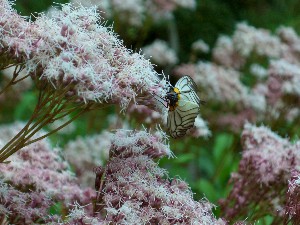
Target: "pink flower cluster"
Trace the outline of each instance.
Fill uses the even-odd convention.
[[[286,139],[282,138],[265,127],[256,127],[247,123],[242,134],[242,139],[243,151],[242,156],[237,173],[232,174],[231,181],[233,188],[227,198],[221,201],[221,209],[225,218],[229,220],[240,219],[246,219],[247,215],[251,221],[258,214],[264,213],[273,215],[283,220],[285,213],[285,209],[286,196],[283,194],[287,192],[288,186],[288,182],[292,176],[292,171],[298,171],[300,164],[300,142],[292,144]]]
[[[110,28],[105,27],[99,23],[100,17],[95,8],[74,7],[70,4],[62,5],[62,10],[53,11],[51,19],[42,13],[34,22],[29,22],[17,15],[8,2],[3,0],[0,4],[1,11],[0,30],[0,42],[2,46],[2,54],[12,53],[14,57],[18,57],[23,56],[22,61],[26,63],[26,71],[31,73],[32,77],[36,82],[40,82],[41,79],[49,82],[49,84],[58,91],[67,90],[66,97],[73,101],[78,102],[120,103],[122,109],[126,108],[130,101],[134,101],[138,95],[150,95],[153,91],[160,95],[164,95],[165,91],[164,88],[166,83],[164,78],[162,81],[159,76],[154,70],[151,63],[138,53],[134,53],[130,50],[124,47],[122,43]]]
[[[11,6],[12,2],[5,0],[1,0],[0,5],[0,54],[1,60],[0,69],[5,66],[6,66],[15,62],[22,62],[29,57],[34,46],[36,41],[33,37],[32,25],[19,15],[18,15],[16,11],[12,10]]]
[[[292,171],[292,174],[288,184],[288,190],[286,198],[287,198],[285,208],[285,219],[284,223],[287,224],[292,221],[292,224],[298,224],[300,221],[300,173],[297,169],[297,171]]]
[[[0,182],[0,219],[4,225],[5,221],[10,224],[31,224],[38,221],[43,221],[47,220],[48,210],[54,202],[44,193],[40,193],[36,191],[28,191],[28,192],[20,190],[12,185],[5,183],[1,177]]]
[[[222,36],[219,38],[213,51],[214,60],[218,63],[227,67],[232,67],[238,69],[245,65],[247,59],[253,54],[256,54],[260,56],[264,56],[268,58],[278,58],[282,57],[287,49],[285,45],[281,42],[280,38],[276,36],[271,34],[268,30],[262,29],[258,29],[245,23],[238,23],[235,31],[231,39],[229,36]]]
[[[228,125],[236,131],[240,130],[245,122],[266,121],[271,124],[280,118],[293,122],[300,116],[297,106],[300,101],[300,93],[298,87],[300,83],[299,76],[299,65],[300,38],[292,28],[286,27],[281,27],[273,34],[267,30],[263,29],[258,29],[245,23],[241,23],[236,25],[236,29],[232,37],[226,36],[221,36],[212,50],[213,54],[212,62],[206,62],[200,61],[194,64],[185,64],[178,67],[175,71],[176,75],[185,74],[192,76],[203,94],[206,101],[212,105],[219,104],[218,112],[208,114],[216,116],[210,116],[209,121],[213,126],[221,126]],[[251,84],[245,82],[245,80],[252,80]]]
[[[0,164],[1,179],[1,199],[0,203],[1,212],[7,212],[8,219],[11,223],[18,224],[28,224],[42,220],[47,221],[49,207],[59,201],[62,202],[66,209],[75,202],[82,204],[90,203],[91,199],[95,196],[95,191],[89,188],[84,189],[80,188],[77,180],[70,171],[68,163],[61,157],[58,149],[52,149],[48,141],[44,140],[37,142],[26,147],[17,153],[7,158],[10,162],[6,164]],[[1,140],[0,139],[1,147],[10,138],[17,133],[22,124],[16,123],[17,124],[3,126],[0,128]]]
[[[208,202],[204,201],[197,202],[193,200],[191,191],[185,182],[179,179],[166,179],[168,173],[156,164],[153,159],[172,155],[166,140],[165,134],[159,131],[152,135],[144,131],[137,132],[121,130],[118,130],[112,139],[111,149],[110,147],[111,156],[106,166],[100,170],[105,178],[99,191],[97,202],[100,208],[106,212],[105,221],[109,223],[118,224],[145,224],[149,223],[158,224],[226,224],[221,220],[217,221],[213,216],[211,212],[211,206]]]
[[[143,51],[146,57],[150,59],[151,61],[157,65],[162,66],[162,67],[176,64],[178,60],[176,53],[173,49],[168,46],[167,42],[160,40],[156,39],[152,44],[148,45],[143,48]]]
[[[79,2],[85,6],[91,7],[96,5],[98,9],[102,11],[105,18],[113,18],[122,23],[135,27],[142,27],[148,17],[157,21],[158,18],[169,18],[171,13],[177,8],[196,9],[196,1],[194,0],[138,0],[110,0],[94,1],[96,0],[88,1],[80,1],[72,0],[71,2],[75,3]]]

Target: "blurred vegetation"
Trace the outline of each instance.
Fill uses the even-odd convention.
[[[199,0],[195,11],[181,9],[174,12],[180,45],[179,51],[180,63],[188,62],[191,44],[198,39],[202,39],[212,47],[220,34],[232,34],[236,23],[240,21],[247,21],[250,25],[274,30],[280,25],[286,25],[294,27],[296,31],[300,31],[300,1],[294,0],[246,0],[242,1],[236,0]],[[225,129],[216,131],[212,129],[212,136],[207,139],[197,139],[187,138],[179,140],[170,139],[171,147],[177,157],[173,159],[164,159],[160,161],[160,165],[168,169],[171,177],[179,176],[190,184],[197,199],[205,197],[218,206],[217,200],[226,196],[230,189],[228,183],[230,173],[237,170],[241,148],[239,135]],[[113,114],[118,110],[113,107],[92,112],[75,121],[76,131],[69,135],[56,134],[51,137],[54,145],[62,145],[79,135],[83,136],[99,132],[110,126],[108,116]],[[7,123],[16,120],[26,120],[31,113],[37,99],[35,90],[30,90],[23,94],[19,101],[2,103],[0,118],[0,123]],[[135,49],[150,43],[156,38],[168,40],[169,35],[165,28],[165,24],[159,24],[148,29],[141,43],[139,31],[133,28],[125,30],[114,24],[116,31],[125,42],[127,47]],[[21,14],[27,16],[46,10],[52,4],[52,0],[17,0],[15,7]],[[287,123],[285,127],[280,127],[279,133],[283,135],[290,134],[293,139],[297,139],[299,130],[290,130],[292,126]],[[210,60],[210,55],[203,55],[198,59]],[[270,218],[267,218],[259,224],[269,224]],[[55,3],[65,3],[67,0],[56,0]],[[251,84],[251,79],[244,82]],[[205,111],[205,105],[201,110]]]

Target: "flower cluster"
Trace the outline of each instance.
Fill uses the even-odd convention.
[[[184,181],[177,179],[166,179],[168,173],[163,169],[159,168],[153,159],[173,155],[171,154],[164,132],[158,131],[152,135],[145,131],[135,132],[122,130],[118,130],[112,139],[112,143],[110,148],[111,156],[106,166],[100,170],[105,178],[102,183],[97,199],[98,211],[102,209],[106,211],[105,222],[117,224],[144,224],[148,223],[163,224],[225,224],[222,220],[218,221],[211,214],[211,206],[208,202],[204,201],[197,202],[192,199],[192,192]]]
[[[212,62],[208,62],[200,61],[194,64],[185,64],[176,68],[175,72],[177,75],[184,74],[190,75],[200,87],[206,97],[206,101],[213,106],[218,103],[221,107],[215,117],[210,117],[209,122],[214,126],[221,126],[228,125],[236,131],[240,131],[246,121],[254,122],[257,121],[264,121],[270,124],[274,123],[279,118],[283,118],[291,122],[296,120],[300,116],[299,111],[296,106],[300,102],[299,93],[299,48],[300,38],[292,28],[284,27],[280,27],[275,34],[263,29],[258,29],[244,23],[238,23],[232,37],[226,36],[221,36],[212,50],[213,56]],[[247,80],[252,80],[250,84]]]
[[[153,43],[147,46],[145,46],[143,50],[146,57],[148,57],[154,63],[158,65],[163,66],[173,65],[177,63],[178,59],[176,55],[176,52],[168,46],[166,42],[161,40],[155,40]]]
[[[41,38],[36,52],[31,59],[27,61],[27,68],[37,77],[47,80],[54,85],[57,89],[64,88],[69,84],[73,87],[67,91],[68,97],[75,95],[84,102],[93,101],[103,103],[118,103],[125,109],[129,102],[137,97],[137,93],[146,92],[156,87],[160,81],[158,75],[153,69],[152,65],[139,54],[132,52],[123,46],[122,43],[110,29],[98,24],[99,16],[94,8],[88,8],[80,7],[76,8],[71,5],[62,5],[62,11],[57,11],[53,13],[51,18],[42,15],[36,20],[34,24]],[[37,68],[42,67],[42,73],[37,75]]]
[[[0,69],[2,69],[9,65],[13,63],[22,62],[30,57],[31,52],[31,48],[35,45],[36,39],[32,37],[34,36],[32,29],[31,23],[27,21],[19,15],[18,15],[16,11],[12,9],[12,2],[10,1],[2,0],[0,3],[0,12],[1,16],[0,21],[0,58],[1,60]]]
[[[147,106],[161,112],[167,111],[152,95],[154,93],[160,96],[165,96],[167,84],[166,79],[154,71],[152,64],[141,55],[126,48],[111,29],[100,24],[100,17],[95,8],[85,8],[81,6],[76,7],[70,4],[62,5],[62,9],[54,11],[50,18],[43,14],[39,15],[34,22],[26,22],[24,18],[18,16],[13,20],[16,13],[6,1],[1,1],[0,5],[4,18],[0,23],[1,37],[0,41],[4,47],[2,52],[7,53],[8,49],[18,57],[22,54],[22,67],[32,78],[36,86],[40,91],[39,99],[33,114],[25,129],[18,134],[19,138],[3,148],[0,153],[0,161],[4,160],[13,152],[31,143],[30,138],[42,127],[71,114],[76,114],[58,128],[68,124],[85,112],[105,104],[119,104],[121,110],[125,110],[131,102],[142,102],[146,99]],[[18,42],[20,34],[24,34],[18,45],[10,39]],[[17,33],[10,32],[11,29],[17,30]],[[36,118],[40,119],[33,123]]]
[[[71,209],[64,219],[58,218],[52,216],[50,219],[51,222],[47,223],[49,225],[66,225],[64,224],[72,225],[76,225],[80,224],[87,225],[106,225],[107,223],[102,219],[88,214],[86,208],[89,206],[83,206],[76,203],[72,206],[72,208]]]
[[[282,138],[265,127],[256,127],[247,123],[242,134],[242,141],[243,149],[242,158],[239,164],[238,172],[233,174],[231,178],[231,183],[233,183],[233,187],[227,199],[221,201],[221,208],[225,218],[229,220],[238,219],[245,219],[248,215],[249,219],[253,219],[258,214],[264,213],[273,215],[283,220],[285,215],[284,210],[286,199],[284,194],[280,195],[279,193],[285,193],[288,189],[288,182],[292,176],[292,171],[298,171],[300,164],[299,142],[292,144],[286,139]]]
[[[20,190],[4,182],[2,178],[0,180],[0,219],[3,223],[6,222],[12,224],[30,224],[36,221],[46,219],[48,212],[49,207],[54,203],[45,193],[40,193],[35,191],[31,191],[27,192]]]
[[[100,19],[99,15],[94,8],[75,7],[69,4],[63,5],[62,10],[58,10],[52,13],[51,19],[42,14],[37,18],[35,22],[26,22],[23,18],[16,16],[7,1],[2,1],[2,13],[3,17],[1,23],[1,42],[4,47],[2,51],[8,48],[14,53],[16,57],[21,54],[26,55],[29,60],[25,60],[26,66],[26,70],[31,73],[32,77],[37,81],[41,79],[47,81],[57,89],[55,90],[65,89],[69,86],[66,97],[77,96],[76,101],[80,100],[86,102],[90,101],[115,103],[119,102],[122,108],[126,107],[130,101],[143,91],[143,95],[156,88],[160,82],[159,75],[154,70],[150,62],[146,60],[138,53],[134,53],[123,46],[121,41],[117,37],[110,29],[98,23]],[[15,44],[12,40],[16,42],[20,39],[18,34],[24,34],[22,43]],[[11,22],[13,17],[15,22]],[[9,32],[12,30],[17,33]],[[19,28],[12,27],[14,25]]]
[[[107,1],[109,0],[97,1],[79,1],[73,0],[70,2],[76,3],[80,2],[80,4],[90,7],[96,5],[99,10],[102,11],[104,17],[108,19],[112,18],[116,20],[116,22],[129,25],[135,27],[142,27],[145,22],[151,18],[158,22],[158,18],[163,19],[169,18],[171,13],[177,8],[195,9],[196,5],[196,0],[149,0],[145,1],[141,0],[115,0]]]
[[[210,49],[208,45],[201,39],[199,39],[193,43],[191,47],[194,52],[197,52],[208,53]]]
[[[280,58],[287,49],[285,47],[281,42],[280,38],[271,34],[268,30],[262,29],[258,29],[245,23],[238,23],[235,31],[231,39],[229,36],[222,36],[218,39],[215,47],[213,51],[214,60],[220,64],[228,67],[232,67],[238,69],[245,65],[247,59],[254,53],[260,56],[264,56],[268,58]]]
[[[60,156],[59,149],[51,149],[49,142],[45,138],[44,140],[34,143],[24,148],[16,154],[9,157],[10,162],[6,164],[0,164],[1,178],[0,176],[1,202],[1,215],[7,214],[7,218],[10,223],[19,224],[28,224],[36,222],[39,220],[47,221],[49,207],[59,201],[63,203],[63,206],[67,209],[75,202],[82,204],[90,203],[91,199],[95,196],[95,192],[89,188],[83,189],[79,186],[78,181],[70,171],[68,163]],[[1,138],[0,142],[2,146],[10,138],[15,135],[22,124],[17,123],[0,127]]]
[[[289,221],[292,221],[293,225],[299,223],[300,219],[299,214],[300,216],[300,173],[297,169],[297,171],[292,171],[291,177],[288,184],[288,190],[286,198],[285,213],[285,224],[288,224]]]

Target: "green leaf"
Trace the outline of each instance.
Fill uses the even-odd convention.
[[[198,160],[199,166],[201,173],[205,174],[208,178],[209,177],[213,176],[215,169],[215,165],[212,160],[213,159],[206,157],[208,156],[201,156]]]
[[[195,158],[195,155],[192,153],[184,153],[186,154],[182,154],[178,156],[177,156],[176,160],[173,162],[180,164],[184,163],[188,163],[189,162]]]
[[[50,207],[49,212],[51,215],[61,215],[62,210],[63,208],[63,204],[61,202],[57,202],[59,203],[56,203]]]
[[[224,133],[222,134],[218,134],[216,137],[213,149],[213,153],[214,161],[217,163],[219,163],[222,159],[224,157],[225,151],[229,149],[231,146],[233,142],[234,138],[232,134]]]

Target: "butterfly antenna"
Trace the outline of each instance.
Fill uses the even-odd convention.
[[[163,99],[162,97],[158,95],[153,92],[152,91],[151,95],[165,107],[168,108],[168,105],[165,105],[164,101],[164,97]]]

